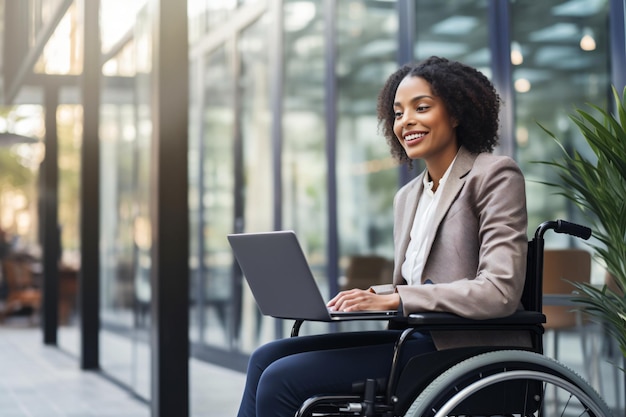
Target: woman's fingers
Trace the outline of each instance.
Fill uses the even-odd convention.
[[[340,292],[333,299],[328,302],[328,307],[335,311],[355,311],[371,309],[375,309],[375,298],[377,295],[368,291],[359,289],[353,289]]]

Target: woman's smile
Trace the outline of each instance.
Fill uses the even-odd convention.
[[[417,144],[427,135],[427,132],[411,132],[413,131],[406,133],[404,136],[404,140],[409,146]]]

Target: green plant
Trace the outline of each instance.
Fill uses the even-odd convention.
[[[32,172],[21,164],[16,156],[7,148],[0,147],[0,172],[0,191],[4,187],[20,187],[26,185],[32,180],[33,174]]]
[[[540,125],[540,127],[558,143],[564,153],[561,161],[543,162],[556,168],[562,183],[544,183],[560,189],[558,193],[574,203],[588,220],[596,240],[591,243],[596,255],[614,279],[617,288],[604,287],[599,288],[591,284],[573,284],[579,292],[573,299],[580,304],[583,311],[607,324],[608,330],[618,343],[622,354],[626,357],[626,297],[624,291],[626,287],[626,87],[620,97],[618,92],[614,87],[615,115],[609,111],[594,105],[588,105],[597,112],[597,117],[578,108],[570,118],[576,125],[595,155],[596,161],[586,158],[576,151],[568,153],[555,135]]]

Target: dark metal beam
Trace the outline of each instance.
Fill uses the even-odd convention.
[[[626,30],[625,26],[626,12],[626,0],[610,0],[609,20],[610,44],[611,78],[611,82],[621,95],[626,87]],[[609,97],[610,102],[613,100]]]
[[[82,75],[62,74],[32,74],[27,76],[24,85],[37,86],[44,86],[50,83],[52,83],[60,87],[74,87],[80,85]],[[103,77],[109,88],[118,88],[128,90],[134,87],[135,78],[126,76],[108,76]]]
[[[41,243],[43,254],[43,294],[42,325],[44,344],[51,345],[57,344],[59,277],[58,263],[60,255],[60,234],[58,220],[58,147],[57,124],[56,118],[59,91],[57,85],[50,85],[44,90],[45,126],[45,157],[43,163],[42,177],[40,194],[42,213],[41,217],[43,226],[42,230]]]
[[[271,70],[270,91],[272,152],[273,228],[277,230],[283,229],[283,183],[282,152],[284,143],[282,122],[284,113],[283,109],[285,72],[283,59],[285,47],[284,24],[284,0],[274,0],[269,4],[274,24],[271,31],[270,66]],[[233,281],[237,286],[237,311],[238,327],[240,327],[243,289],[243,274],[238,264],[235,260],[232,268],[236,272],[233,277]],[[279,338],[283,337],[283,321],[276,319],[274,323],[274,337]],[[237,227],[234,232],[242,232],[244,223],[244,211],[240,210],[238,214],[241,219],[240,223],[242,227],[238,231]],[[240,188],[236,188],[239,199],[243,200],[244,193],[239,192]],[[243,167],[236,167],[240,172],[243,176]],[[243,185],[243,178],[239,181]]]
[[[515,135],[514,96],[510,55],[510,16],[508,0],[494,0],[489,2],[488,10],[489,36],[490,48],[492,56],[492,81],[501,98],[503,105],[500,111],[500,142],[499,149],[501,154],[514,157],[515,149]]]
[[[396,10],[398,18],[398,30],[397,39],[398,45],[397,58],[397,62],[399,66],[405,65],[414,61],[414,47],[416,39],[416,6],[414,2],[409,0],[399,0],[396,4]]]
[[[151,306],[151,360],[152,370],[151,393],[151,413],[152,417],[189,416],[189,273],[188,258],[189,254],[188,189],[188,136],[189,76],[187,22],[187,0],[152,0],[150,4],[152,43],[152,106],[152,143],[150,203],[152,231]]]
[[[98,27],[100,0],[85,0],[83,4],[84,42],[82,83],[81,87],[83,111],[83,134],[81,164],[81,194],[80,205],[81,263],[79,278],[79,308],[81,331],[81,349],[80,356],[82,369],[99,369],[99,277],[100,265],[99,250],[100,230],[99,226],[100,216],[100,196],[99,116],[101,69],[99,62],[101,46]]]
[[[325,145],[327,166],[327,195],[328,203],[327,208],[328,224],[327,231],[328,235],[327,250],[327,272],[329,288],[329,293],[325,295],[330,298],[335,296],[339,289],[339,244],[337,214],[338,209],[337,196],[337,117],[338,85],[336,76],[337,72],[337,3],[333,0],[325,0],[323,4],[325,29],[324,36],[326,45],[324,58],[325,64],[325,99],[326,141]]]
[[[398,20],[398,26],[397,43],[398,47],[397,54],[397,61],[398,67],[414,62],[414,48],[416,40],[416,5],[414,1],[408,0],[399,0],[396,4],[396,9]],[[419,169],[409,170],[406,164],[402,164],[398,169],[398,188],[407,183],[420,171]],[[419,167],[420,162],[415,160],[414,166]]]
[[[283,215],[282,204],[283,197],[282,188],[282,163],[281,158],[283,146],[283,130],[282,125],[283,115],[284,81],[285,76],[284,72],[284,34],[283,30],[284,24],[284,16],[283,11],[284,7],[283,0],[272,0],[270,9],[272,14],[272,18],[275,23],[272,28],[269,52],[269,64],[271,69],[270,92],[271,117],[272,157],[273,205],[274,209],[273,218],[273,227],[276,231],[282,229],[282,219]],[[239,230],[235,227],[235,232],[240,232],[244,229]],[[243,223],[243,210],[241,213]]]

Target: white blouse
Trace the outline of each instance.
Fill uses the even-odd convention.
[[[423,180],[424,190],[419,200],[412,227],[410,234],[410,241],[405,256],[405,260],[402,265],[401,272],[408,285],[420,285],[425,262],[426,243],[426,239],[432,227],[437,205],[450,172],[456,158],[455,158],[447,169],[440,181],[436,192],[432,191],[434,183],[430,179],[428,172],[425,173]]]

